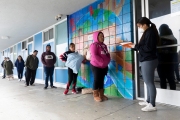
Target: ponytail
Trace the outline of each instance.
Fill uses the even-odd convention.
[[[158,45],[160,40],[159,36],[158,31],[155,24],[151,22],[150,21],[151,25],[151,29],[152,27],[156,35],[157,41],[157,45]]]

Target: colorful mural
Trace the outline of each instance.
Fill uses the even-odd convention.
[[[129,99],[134,99],[134,91],[133,72],[132,68],[133,64],[133,55],[131,49],[123,48],[119,43],[126,41],[132,41],[132,17],[131,4],[131,0],[99,0],[94,3],[84,8],[69,16],[69,42],[72,42],[76,44],[76,49],[80,54],[86,55],[86,52],[90,45],[93,41],[92,37],[92,33],[96,31],[102,31],[105,36],[105,43],[108,47],[111,57],[111,61],[108,67],[109,67],[108,75],[106,76],[104,85],[105,89],[105,93],[109,95],[123,97]],[[79,72],[78,81],[78,86],[84,86],[82,87],[92,88],[93,84],[93,76],[92,72],[90,68],[90,64],[88,61],[86,64],[82,64],[81,69]]]

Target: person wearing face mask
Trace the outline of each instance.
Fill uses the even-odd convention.
[[[93,91],[94,100],[98,102],[104,101],[109,99],[104,95],[104,78],[106,74],[107,76],[108,69],[108,65],[110,61],[110,55],[108,51],[107,47],[104,43],[104,34],[101,32],[95,32],[94,34],[93,32],[93,36],[94,44],[93,42],[90,46],[91,60],[90,59],[91,67],[94,76]]]
[[[9,80],[10,80],[10,78],[14,79],[13,75],[13,71],[14,67],[12,62],[9,58],[8,56],[7,59],[4,65],[4,67],[6,71],[6,75]]]
[[[50,84],[51,88],[58,88],[54,86],[53,85],[53,77],[54,69],[54,65],[56,62],[56,57],[54,53],[52,52],[51,51],[51,47],[52,46],[48,45],[46,47],[46,52],[43,53],[41,57],[41,60],[44,66],[44,71],[46,76],[45,79],[45,85],[44,89],[47,89],[48,85],[48,80],[50,77]]]
[[[159,41],[159,38],[158,31],[154,23],[151,22],[148,18],[144,17],[142,17],[137,21],[137,25],[140,31],[144,33],[143,34],[139,42],[135,45],[133,44],[128,46],[135,50],[139,51],[140,57],[141,66],[142,74],[143,79],[147,87],[147,100],[142,102],[139,102],[140,105],[143,105],[147,107],[145,107],[140,110],[145,111],[155,111],[157,110],[155,102],[156,98],[156,88],[154,82],[154,71],[158,64],[157,53],[157,48],[156,48]]]

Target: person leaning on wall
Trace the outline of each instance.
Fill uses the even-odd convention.
[[[35,79],[36,73],[37,67],[38,69],[39,59],[37,57],[38,51],[36,50],[34,50],[33,54],[28,56],[26,60],[25,67],[26,65],[26,82],[25,87],[29,86],[29,84],[32,86],[34,86]]]
[[[137,22],[137,25],[139,29],[143,34],[140,40],[136,45],[132,44],[129,44],[129,47],[134,49],[135,50],[139,51],[140,55],[140,59],[142,72],[142,76],[145,83],[147,87],[147,100],[142,102],[139,102],[139,106],[140,105],[147,106],[141,109],[143,111],[155,111],[157,110],[155,100],[156,102],[156,88],[154,82],[154,71],[158,64],[157,53],[157,45],[159,41],[159,38],[158,31],[154,23],[152,23],[149,19],[145,17],[141,17]]]

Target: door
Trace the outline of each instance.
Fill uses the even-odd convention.
[[[157,53],[159,60],[159,64],[155,71],[153,72],[155,73],[154,82],[157,89],[157,97],[156,101],[162,103],[178,106],[180,106],[180,84],[177,83],[180,81],[179,74],[179,64],[180,58],[179,60],[180,42],[179,38],[180,22],[180,10],[176,8],[180,7],[180,1],[176,0],[173,1],[169,0],[158,1],[156,0],[135,0],[141,2],[141,15],[146,17],[150,19],[152,23],[154,23],[156,26],[160,36],[160,42],[158,47],[157,48]],[[141,86],[139,83],[138,88],[139,86],[141,90],[141,92],[143,88],[145,97],[146,95],[146,87],[145,85]],[[137,81],[141,81],[141,78],[143,81],[143,77],[142,75],[142,79],[138,74]],[[137,38],[140,38],[141,36],[139,33]],[[139,70],[138,68],[137,66],[137,70]]]

